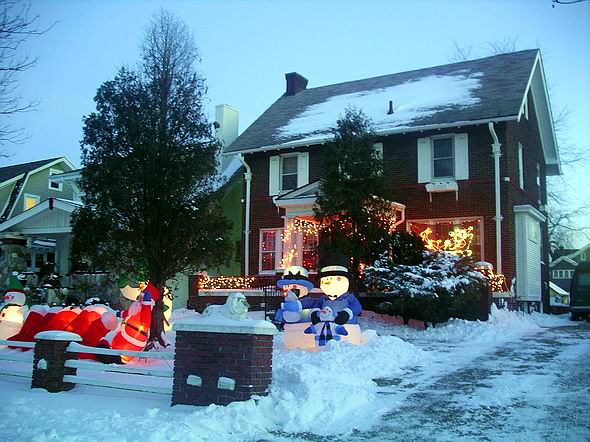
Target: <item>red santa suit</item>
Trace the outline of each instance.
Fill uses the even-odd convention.
[[[143,350],[147,342],[151,323],[152,301],[152,296],[149,290],[144,290],[139,300],[132,303],[128,310],[124,311],[122,315],[123,320],[109,345],[113,349],[139,351]],[[121,356],[122,361],[126,363],[131,361],[134,357],[125,356]]]
[[[59,311],[51,318],[45,324],[40,331],[45,331],[54,330],[63,331],[67,330],[68,325],[77,318],[81,311],[78,307],[64,307]]]
[[[46,323],[54,317],[57,312],[61,310],[61,307],[56,307],[50,308],[45,305],[36,305],[31,307],[23,323],[21,330],[15,335],[9,338],[9,340],[16,341],[34,342],[34,337],[38,332],[42,330]],[[23,350],[27,350],[24,347]]]
[[[82,339],[81,344],[87,346],[93,347],[102,346],[105,336],[116,329],[118,325],[118,321],[115,315],[112,311],[108,310],[91,323],[85,333],[81,335]],[[85,353],[79,353],[77,358],[84,359],[97,359],[96,355]],[[108,344],[106,347],[110,347]]]
[[[71,322],[70,322],[66,328],[66,331],[72,332],[77,334],[82,337],[86,333],[93,322],[101,317],[105,313],[109,310],[107,306],[101,305],[91,305],[84,308],[78,316]]]

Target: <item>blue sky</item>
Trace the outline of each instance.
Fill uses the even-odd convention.
[[[448,63],[454,42],[473,45],[474,51],[485,55],[486,42],[515,38],[518,49],[541,48],[554,107],[560,109],[566,105],[570,108],[568,139],[588,149],[590,136],[590,2],[552,8],[551,0],[439,1],[129,1],[116,0],[84,1],[46,0],[32,2],[32,12],[39,14],[42,25],[59,21],[47,34],[29,40],[27,51],[40,57],[37,65],[22,74],[20,81],[22,95],[40,100],[39,110],[12,118],[13,124],[24,128],[29,137],[22,145],[5,147],[12,155],[7,164],[65,155],[79,165],[83,116],[94,109],[93,97],[100,84],[112,78],[121,65],[136,65],[141,35],[155,10],[163,7],[178,14],[192,30],[202,58],[199,68],[207,80],[210,115],[215,104],[226,103],[239,108],[241,132],[285,91],[285,72],[298,71],[309,79],[311,87]],[[566,176],[573,177],[576,187],[590,197],[590,178],[579,168],[565,168]]]

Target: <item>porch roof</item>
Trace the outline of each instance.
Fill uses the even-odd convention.
[[[81,202],[55,198],[50,198],[42,202],[14,217],[0,224],[0,232],[6,232],[23,234],[71,233],[70,221],[71,213],[76,209],[82,206]]]

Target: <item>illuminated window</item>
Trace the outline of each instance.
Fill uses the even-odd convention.
[[[40,197],[36,195],[26,194],[24,196],[24,210],[28,210],[40,203]]]
[[[280,229],[261,229],[260,234],[260,272],[266,272],[273,271],[278,267],[277,258],[280,257]]]
[[[476,260],[483,260],[482,224],[481,219],[475,218],[468,219],[442,220],[432,220],[408,221],[408,230],[418,235],[423,232],[429,227],[432,231],[430,235],[430,239],[443,241],[450,239],[449,233],[453,231],[456,226],[465,229],[473,226],[473,239],[470,248],[472,252],[472,257]]]
[[[297,188],[298,178],[298,158],[297,154],[292,156],[281,156],[281,191],[283,192],[293,190]]]
[[[317,269],[318,261],[318,236],[314,234],[304,234],[302,242],[302,266],[309,271],[314,271]]]

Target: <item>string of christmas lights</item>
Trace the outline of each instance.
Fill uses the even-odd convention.
[[[419,234],[427,249],[433,251],[444,251],[459,256],[472,256],[471,244],[474,238],[473,226],[463,228],[456,226],[453,230],[448,233],[450,238],[444,240],[440,239],[431,239],[432,230],[429,226]]]
[[[231,289],[251,289],[255,279],[255,276],[249,276],[245,277],[241,276],[221,276],[211,277],[207,275],[200,275],[198,282],[199,290]]]

